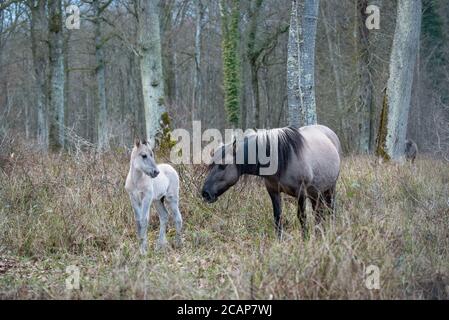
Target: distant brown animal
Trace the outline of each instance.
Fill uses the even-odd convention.
[[[417,145],[413,140],[409,139],[406,140],[405,149],[405,156],[407,160],[412,162],[413,164],[418,154],[418,149]]]

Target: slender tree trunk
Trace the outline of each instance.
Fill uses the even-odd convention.
[[[222,24],[222,44],[223,66],[224,79],[225,107],[227,114],[227,119],[229,124],[235,127],[239,126],[240,118],[240,87],[241,77],[238,51],[239,27],[239,19],[240,13],[239,8],[240,4],[240,0],[232,0],[231,11],[230,16],[226,11],[226,5],[224,0],[220,0]]]
[[[161,23],[161,28],[160,32],[162,35],[162,47],[166,46],[166,50],[162,54],[163,61],[162,62],[162,67],[164,71],[165,85],[164,83],[165,95],[169,103],[178,101],[176,93],[177,89],[176,74],[177,76],[176,67],[176,32],[174,31],[176,14],[174,12],[173,8],[175,1],[163,1],[161,3],[163,15],[162,15],[164,22]]]
[[[416,63],[421,29],[422,5],[421,0],[398,0],[397,8],[397,18],[389,69],[389,78],[384,98],[378,139],[377,154],[387,160],[391,159],[397,161],[402,159],[405,149],[405,143],[410,105],[412,84],[413,80],[415,63]]]
[[[261,112],[260,101],[259,88],[258,67],[255,63],[251,63],[250,66],[251,83],[252,95],[254,110],[254,122],[255,126],[259,128],[263,127],[263,123],[261,121]]]
[[[47,81],[47,75],[46,71],[47,61],[47,56],[46,43],[47,39],[46,6],[46,1],[40,0],[35,3],[35,1],[30,1],[31,6],[31,41],[33,62],[36,97],[37,119],[37,141],[40,148],[44,151],[48,151],[48,132],[47,109],[46,87]]]
[[[324,21],[323,21],[329,53],[329,57],[335,82],[335,90],[337,106],[341,120],[340,123],[341,131],[345,137],[346,129],[345,120],[346,116],[345,112],[346,102],[344,96],[344,90],[342,85],[341,76],[341,61],[338,56],[339,48],[337,40],[337,25],[336,14],[329,11],[329,7],[330,9],[334,3],[326,3],[321,6],[322,17]],[[331,30],[331,25],[333,26],[333,30]],[[343,140],[346,142],[346,139]]]
[[[301,20],[298,13],[298,5],[297,0],[292,0],[292,6],[290,19],[290,23],[288,45],[287,68],[287,85],[288,107],[288,121],[290,126],[297,128],[301,127],[303,117],[301,117],[302,96],[300,89],[300,76],[299,71],[300,59],[299,50],[300,36],[301,34],[299,28],[301,27],[300,22]]]
[[[373,94],[373,84],[371,78],[370,62],[369,43],[368,35],[369,31],[364,24],[367,18],[365,11],[368,5],[369,5],[368,0],[357,0],[356,7],[356,15],[355,40],[357,49],[355,53],[357,58],[356,60],[358,71],[358,95],[356,104],[356,108],[360,116],[358,120],[359,122],[359,137],[358,150],[360,153],[367,154],[371,152],[372,140],[372,127],[371,129],[372,122]]]
[[[49,0],[49,22],[50,66],[50,90],[49,94],[50,106],[50,133],[49,131],[50,146],[54,151],[64,147],[65,142],[64,133],[64,86],[65,80],[63,47],[62,0]]]
[[[319,0],[304,0],[304,13],[302,21],[303,29],[302,27],[304,41],[300,45],[300,75],[301,79],[300,84],[300,89],[302,94],[303,108],[306,110],[305,114],[304,125],[310,125],[317,123],[315,92],[315,78],[314,74],[315,70],[315,53],[316,37],[318,14],[319,4]]]
[[[146,132],[147,138],[154,140],[160,128],[160,123],[161,117],[165,110],[164,82],[162,68],[161,42],[160,33],[160,26],[158,0],[139,0],[138,13],[138,30],[141,55],[140,60],[140,66],[145,116]]]
[[[93,5],[95,13],[95,49],[96,67],[95,72],[97,88],[96,106],[97,118],[97,137],[98,149],[101,151],[109,150],[108,116],[107,103],[106,97],[105,74],[104,49],[103,44],[101,15],[103,9],[99,0],[93,0]]]
[[[195,59],[194,82],[194,91],[192,105],[191,115],[192,119],[192,124],[196,119],[196,110],[199,110],[199,114],[202,109],[202,86],[201,63],[202,35],[202,31],[204,14],[204,6],[202,0],[196,0],[196,21],[195,44]]]
[[[256,51],[256,42],[257,28],[259,20],[260,11],[264,0],[256,0],[249,3],[249,24],[247,32],[247,54],[246,54],[249,66],[250,71],[251,85],[252,107],[254,119],[254,125],[257,127],[262,127],[263,125],[260,120],[260,114],[261,110],[260,106],[259,85],[258,72],[259,68],[258,61],[258,54]],[[242,117],[242,122],[245,127],[247,124],[247,118],[246,120],[247,113],[246,106],[242,106],[242,108],[245,108],[245,115],[244,120]]]

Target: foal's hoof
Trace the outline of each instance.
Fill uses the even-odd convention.
[[[145,248],[141,247],[139,251],[140,251],[140,255],[144,256],[147,255],[148,252],[146,246]]]
[[[179,238],[175,240],[174,247],[177,249],[179,249],[183,247],[183,242],[181,238]]]
[[[158,242],[157,244],[156,242],[155,250],[159,252],[161,252],[166,251],[168,247],[168,243],[166,242]]]

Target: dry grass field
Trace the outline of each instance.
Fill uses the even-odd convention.
[[[126,152],[118,151],[99,157],[91,154],[42,156],[19,146],[0,174],[0,298],[7,299],[314,299],[447,299],[449,295],[449,167],[447,163],[421,157],[414,165],[379,164],[374,157],[345,157],[338,187],[337,210],[335,218],[316,228],[309,212],[310,238],[302,239],[294,199],[283,197],[285,240],[278,241],[274,232],[271,203],[261,181],[250,178],[241,181],[213,205],[204,204],[198,195],[204,176],[203,167],[178,167],[181,179],[181,209],[185,223],[183,248],[160,252],[151,251],[144,259],[139,255],[133,215],[123,184],[129,167]],[[365,284],[365,270],[370,264],[380,268],[380,290],[368,290]],[[77,290],[66,290],[66,266],[79,266],[81,288]],[[149,233],[150,248],[154,248],[159,223],[153,208]],[[174,231],[171,223],[169,238],[173,243]]]

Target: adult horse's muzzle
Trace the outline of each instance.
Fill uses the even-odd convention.
[[[207,190],[203,190],[202,192],[202,196],[204,200],[208,203],[212,203],[216,202],[218,198],[210,192]]]

